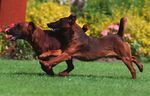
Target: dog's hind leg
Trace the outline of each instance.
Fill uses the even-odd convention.
[[[133,66],[132,61],[132,56],[130,48],[130,45],[126,42],[125,42],[122,44],[119,45],[123,47],[120,47],[123,49],[118,50],[118,54],[120,54],[121,58],[121,59],[125,64],[128,68],[129,69],[132,76],[132,79],[136,79],[136,71]]]
[[[125,64],[128,68],[129,69],[132,76],[132,79],[136,79],[136,71],[133,66],[132,63],[131,58],[127,57],[122,57],[121,59]]]
[[[135,63],[139,69],[141,73],[143,70],[143,65],[137,60],[135,56],[132,56],[130,48],[130,45],[128,43],[124,43],[126,47],[126,53],[127,53],[129,57],[131,57],[132,60],[131,61]]]
[[[132,62],[134,62],[137,66],[139,68],[140,72],[143,72],[143,66],[140,62],[140,61],[137,60],[135,56],[132,56]]]
[[[67,69],[66,69],[58,74],[61,76],[68,76],[69,75],[69,71],[70,72],[74,69],[73,60],[71,58],[70,60],[66,60],[67,65]]]

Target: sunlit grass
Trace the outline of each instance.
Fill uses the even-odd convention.
[[[135,67],[137,71],[137,80],[132,80],[131,77],[130,73],[126,67],[122,62],[113,62],[109,63],[105,62],[82,62],[78,61],[74,62],[75,68],[68,77],[60,77],[57,75],[53,77],[48,76],[41,70],[40,66],[37,61],[33,60],[31,61],[9,60],[0,60],[0,96],[148,96],[150,93],[150,65],[145,63],[143,64],[144,66],[144,72],[140,73],[136,66]],[[61,71],[65,69],[66,66],[65,63],[62,63],[57,66],[56,66],[54,70],[56,74]]]

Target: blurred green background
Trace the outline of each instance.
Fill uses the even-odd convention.
[[[126,37],[126,41],[130,43],[132,51],[132,53],[142,60],[145,61],[150,61],[150,0],[28,0],[27,4],[26,17],[26,21],[32,21],[36,23],[36,24],[44,29],[48,29],[46,25],[47,23],[55,21],[62,17],[69,16],[71,12],[77,13],[78,17],[77,23],[81,26],[84,24],[88,24],[89,26],[89,30],[85,33],[88,35],[95,37],[100,37],[103,35],[100,33],[109,28],[107,27],[113,24],[118,24],[120,20],[120,18],[125,16],[128,17],[128,24],[125,33]],[[31,59],[35,58],[33,51],[32,52],[31,47],[27,42],[20,40],[17,41],[17,48],[15,51],[13,56],[10,56],[10,53],[6,55],[6,53],[4,56],[4,52],[8,45],[9,46],[13,44],[5,41],[3,35],[1,35],[0,40],[0,48],[1,56],[6,58],[11,57],[9,58],[20,59]]]

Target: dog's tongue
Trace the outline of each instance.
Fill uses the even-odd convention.
[[[5,39],[8,40],[12,40],[13,36],[11,35],[5,35]]]

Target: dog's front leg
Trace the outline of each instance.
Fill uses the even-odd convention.
[[[80,45],[76,44],[73,44],[68,47],[70,48],[68,48],[60,55],[56,57],[49,60],[50,61],[45,61],[41,60],[41,62],[45,64],[46,66],[51,67],[52,65],[52,67],[56,65],[56,64],[65,60],[67,60],[71,59],[73,54],[74,54],[80,49],[81,49]]]
[[[40,62],[42,70],[48,75],[53,76],[54,74],[52,67],[49,67],[45,66],[45,64],[41,62]]]
[[[70,60],[66,60],[67,65],[67,69],[66,69],[58,74],[61,76],[68,76],[70,72],[74,69],[73,60],[71,58]]]
[[[71,59],[71,55],[70,57],[69,54],[68,54],[64,52],[65,53],[63,53],[60,55],[56,57],[51,59],[51,60],[47,61],[39,60],[43,63],[45,63],[43,64],[49,67],[57,65],[56,64],[61,62],[62,61]]]
[[[38,55],[39,62],[41,66],[41,69],[48,75],[53,76],[54,74],[53,70],[51,66],[48,66],[46,65],[42,62],[40,61],[48,61],[49,59],[49,57],[41,58],[40,59]]]
[[[57,50],[51,50],[44,52],[38,56],[39,60],[41,58],[45,58],[49,56],[56,56],[61,55],[62,51],[59,49]]]

